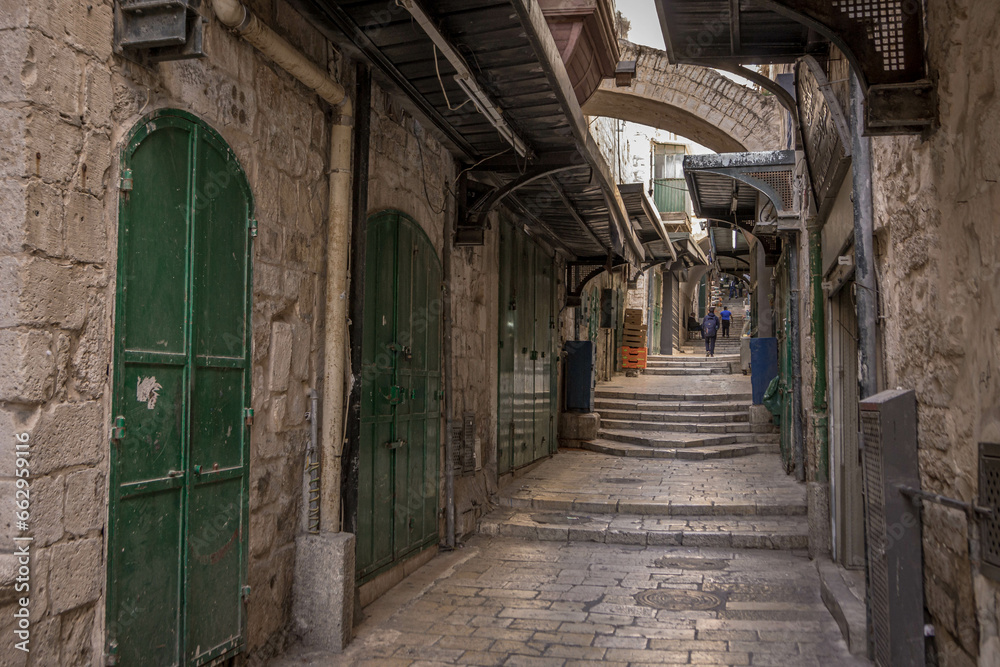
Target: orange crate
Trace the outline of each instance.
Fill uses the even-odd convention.
[[[622,367],[626,369],[645,369],[647,364],[647,348],[642,348],[622,346],[620,350],[622,361]]]

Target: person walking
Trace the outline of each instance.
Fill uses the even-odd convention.
[[[714,352],[717,334],[720,326],[720,322],[719,318],[715,313],[715,307],[710,307],[708,313],[703,320],[701,327],[702,335],[705,341],[706,349],[706,357],[714,357]]]
[[[724,306],[723,310],[720,312],[722,336],[728,338],[729,336],[732,314],[728,307]]]

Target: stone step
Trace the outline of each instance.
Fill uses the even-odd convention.
[[[750,402],[737,403],[725,402],[656,402],[618,401],[607,399],[595,400],[595,410],[603,415],[605,411],[616,411],[637,410],[643,412],[685,413],[709,413],[739,411],[748,413]]]
[[[748,411],[725,412],[721,411],[713,412],[674,412],[658,411],[660,412],[623,409],[614,410],[609,408],[598,410],[602,420],[614,420],[619,421],[683,423],[691,421],[702,423],[717,423],[746,422],[750,419]]]
[[[683,449],[650,447],[606,440],[595,440],[581,443],[581,447],[590,451],[621,457],[688,460],[701,461],[708,460],[738,458],[758,454],[770,454],[780,452],[780,444],[746,444],[726,445],[714,447],[699,447]]]
[[[696,433],[724,434],[745,433],[771,434],[777,432],[771,424],[751,424],[747,421],[739,422],[733,422],[711,423],[699,421],[693,422],[672,422],[644,421],[625,419],[605,419],[602,415],[601,424],[601,430],[656,432],[663,434],[673,433],[677,434]]]
[[[498,500],[499,506],[524,510],[565,511],[605,514],[633,514],[655,516],[807,516],[807,505],[803,502],[784,502],[768,496],[762,497],[757,502],[730,501],[725,499],[685,502],[674,500],[657,500],[642,498],[610,498],[606,495],[588,495],[584,492],[571,498],[542,494],[525,497],[501,496]]]
[[[775,444],[780,442],[780,433],[746,433],[719,435],[659,432],[655,431],[617,430],[601,428],[598,434],[601,439],[655,448],[669,448],[709,447],[747,443],[758,444]]]
[[[647,362],[652,363],[668,362],[675,364],[700,365],[716,363],[721,364],[728,362],[739,360],[739,355],[724,355],[718,354],[715,358],[706,359],[704,356],[656,355],[647,356]]]
[[[752,400],[752,392],[722,393],[692,393],[686,394],[637,392],[624,389],[618,390],[598,387],[595,391],[595,399],[610,399],[624,401],[669,402],[712,402],[719,403],[748,402]]]
[[[671,368],[654,368],[645,369],[645,375],[672,376],[696,376],[719,375],[728,375],[733,373],[729,368],[693,368],[689,369]]]
[[[808,547],[808,524],[804,516],[774,518],[734,516],[708,518],[693,516],[660,517],[624,514],[611,515],[556,512],[526,512],[501,508],[480,520],[479,534],[504,536],[537,541],[586,542],[640,545],[783,550],[800,549]]]

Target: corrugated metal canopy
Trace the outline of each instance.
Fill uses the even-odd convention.
[[[687,267],[698,266],[707,266],[709,262],[708,258],[690,233],[686,232],[670,232],[669,237],[677,251],[678,256],[678,260],[682,261]]]
[[[661,260],[676,260],[677,256],[656,206],[647,193],[642,183],[619,184],[618,189],[639,240],[646,248],[646,259],[654,261]]]
[[[637,265],[644,257],[643,247],[633,232],[609,169],[588,129],[564,67],[538,4],[524,0],[438,0],[422,4],[423,11],[468,66],[480,88],[491,98],[512,130],[530,147],[528,160],[517,157],[509,144],[469,99],[454,79],[456,70],[402,3],[373,0],[335,2],[331,0],[292,0],[320,30],[342,32],[372,64],[410,99],[417,113],[436,128],[451,151],[468,165],[482,161],[469,176],[501,187],[537,165],[558,163],[582,167],[537,179],[502,198],[503,205],[567,255],[574,258],[618,255]]]
[[[825,55],[828,51],[828,41],[800,22],[786,16],[763,4],[746,0],[655,0],[670,61],[679,64],[743,64],[790,63],[805,55]]]
[[[755,153],[739,153],[686,156],[684,160],[684,171],[695,213],[699,217],[735,224],[752,231],[764,198],[773,203],[776,217],[795,216],[796,201],[793,188],[795,151],[768,151]]]

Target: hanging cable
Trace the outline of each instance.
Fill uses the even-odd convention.
[[[472,101],[471,97],[457,107],[452,107],[441,76],[439,67],[438,56],[438,50],[436,45],[432,43],[432,48],[434,56],[435,69],[440,86],[445,99],[447,108],[451,111],[455,111],[459,110]]]

